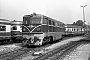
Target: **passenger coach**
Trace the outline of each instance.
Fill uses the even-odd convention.
[[[53,19],[49,17],[39,14],[34,14],[36,13],[29,15],[24,15],[23,18],[22,33],[23,37],[25,40],[24,39],[24,44],[31,45],[41,45],[47,42],[49,42],[59,39],[61,39],[63,34],[65,33],[65,30],[64,23],[61,22]]]
[[[11,40],[11,24],[9,20],[4,19],[0,19],[0,44],[10,42]]]
[[[84,35],[86,31],[85,32],[83,26],[81,26],[70,24],[66,24],[65,27],[65,31],[67,36],[73,36]]]
[[[11,37],[13,42],[22,42],[22,21],[18,21],[14,20],[15,21],[11,21]]]

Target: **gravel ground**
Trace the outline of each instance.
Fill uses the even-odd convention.
[[[4,52],[4,53],[7,52],[8,52],[12,51],[22,48],[13,44],[10,45],[4,45],[6,46],[2,45],[4,46],[0,46],[0,54]]]
[[[62,60],[90,60],[90,43],[88,44],[83,44],[78,47],[73,51],[64,57]]]
[[[52,50],[52,49],[55,49],[55,46],[57,48],[57,47],[60,47],[61,45],[66,44],[69,42],[73,40],[73,41],[75,41],[80,39],[85,39],[86,37],[75,37],[75,38],[71,38],[72,39],[64,40],[64,41],[58,43],[56,43],[50,46],[45,48],[46,50],[51,49]],[[38,56],[32,56],[32,54],[33,52],[27,53],[27,54],[25,54],[18,59],[15,59],[15,60],[31,60],[38,57]],[[57,46],[57,47],[56,46]],[[42,50],[42,49],[41,49]]]

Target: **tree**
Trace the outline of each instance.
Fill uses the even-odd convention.
[[[74,23],[73,21],[73,25],[76,25],[75,21]]]
[[[76,20],[76,25],[80,26],[84,26],[82,25],[84,24],[82,20],[78,20],[77,22]]]
[[[73,22],[73,25],[83,26],[84,24],[84,22],[82,20],[78,20],[78,21],[75,22],[77,23]]]

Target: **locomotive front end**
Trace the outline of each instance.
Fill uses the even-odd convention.
[[[42,41],[44,34],[42,31],[41,17],[42,16],[37,15],[39,16],[35,15],[33,17],[30,15],[25,15],[23,18],[22,32],[23,38],[24,39],[23,43],[26,45],[42,45]]]

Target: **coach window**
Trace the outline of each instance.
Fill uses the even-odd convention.
[[[73,27],[72,30],[73,32]]]
[[[6,26],[0,26],[0,31],[6,31]]]
[[[75,32],[75,27],[74,30]]]
[[[81,27],[81,31],[82,33],[82,29]]]
[[[55,26],[58,26],[58,24],[59,23],[55,22]]]
[[[68,27],[68,32],[70,30]]]
[[[60,28],[61,27],[61,23],[59,23]]]
[[[59,27],[59,22],[58,25]]]
[[[62,27],[62,24],[59,25]]]
[[[13,26],[13,30],[17,30],[17,27],[15,26]]]

